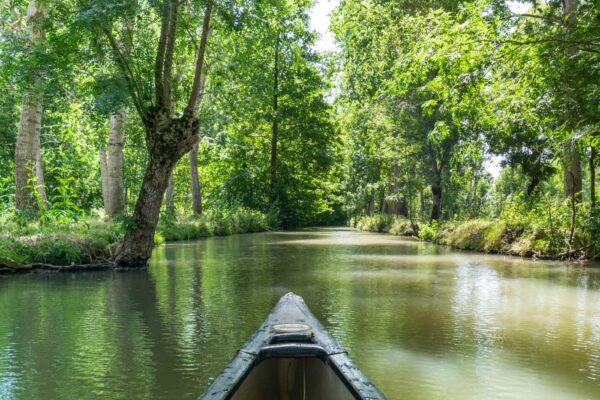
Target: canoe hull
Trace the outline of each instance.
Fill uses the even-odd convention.
[[[199,400],[252,399],[270,400],[282,399],[286,400],[307,399],[338,399],[342,400],[363,399],[386,399],[383,395],[354,364],[340,344],[330,335],[313,315],[300,297],[291,292],[283,296],[260,327],[238,352],[236,356],[211,384]]]

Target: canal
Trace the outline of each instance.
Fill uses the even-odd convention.
[[[457,252],[450,249],[395,237],[339,228],[251,234],[166,244],[156,249],[148,271],[69,273],[46,273],[0,277],[0,399],[195,399],[267,315],[279,297],[290,290],[302,296],[315,315],[345,347],[358,365],[390,399],[600,399],[600,268],[569,264]]]

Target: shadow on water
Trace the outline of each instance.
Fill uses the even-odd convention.
[[[451,399],[480,398],[581,399],[600,398],[600,269],[553,262],[534,262],[515,258],[454,252],[449,249],[390,236],[330,228],[324,229],[242,235],[163,245],[156,249],[148,271],[102,272],[79,274],[37,274],[0,279],[0,399],[195,399],[261,322],[279,297],[290,290],[302,295],[315,315],[348,349],[357,363],[391,399]]]

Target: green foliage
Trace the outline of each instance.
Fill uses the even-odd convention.
[[[46,221],[27,225],[19,225],[4,218],[0,232],[0,266],[17,267],[32,263],[46,263],[60,265],[69,265],[73,263],[86,263],[102,261],[109,257],[108,245],[118,241],[123,235],[122,225],[105,222],[100,223],[95,219],[89,219],[71,223]]]
[[[209,214],[190,218],[178,221],[162,222],[157,229],[161,237],[168,241],[190,240],[213,236],[220,236],[241,233],[261,232],[269,229],[267,222],[267,216],[257,211],[242,211]]]
[[[589,0],[579,0],[574,14],[565,19],[561,1],[531,2],[527,15],[514,15],[508,2],[491,0],[455,1],[342,1],[333,14],[332,26],[340,50],[335,55],[321,55],[312,50],[316,37],[309,27],[309,0],[279,0],[271,3],[243,1],[216,6],[207,53],[206,84],[200,110],[199,174],[206,216],[191,217],[189,160],[185,157],[173,170],[176,215],[162,214],[156,242],[315,224],[343,223],[354,217],[359,229],[418,237],[466,249],[515,254],[562,257],[599,257],[600,211],[592,206],[592,172],[598,170],[590,149],[600,146],[598,96],[600,89],[597,4]],[[0,214],[5,222],[0,243],[0,257],[19,263],[35,260],[77,262],[98,256],[121,236],[121,221],[92,228],[103,205],[98,158],[98,149],[107,147],[108,116],[119,106],[125,107],[124,175],[127,219],[138,195],[147,159],[145,133],[105,34],[132,45],[127,57],[141,102],[147,104],[153,96],[153,72],[161,3],[127,0],[47,2],[46,37],[42,46],[27,41],[26,1],[19,0],[0,10],[0,91]],[[22,95],[35,82],[44,93],[41,151],[48,202],[33,190],[40,211],[33,225],[14,211],[13,159]],[[195,57],[197,43],[188,37],[199,29],[204,2],[181,2],[175,58],[174,109],[182,109],[181,93],[189,92],[193,70],[187,67]],[[563,198],[564,144],[573,142],[581,157],[583,194],[575,206]],[[270,163],[274,121],[278,127],[277,161]],[[502,170],[495,180],[488,171],[491,158]],[[442,205],[439,217],[432,212],[436,202]]]
[[[355,221],[355,227],[360,230],[374,232],[390,233],[391,234],[401,236],[415,236],[418,227],[413,225],[410,221],[404,218],[382,214],[376,214],[372,216],[362,216]]]
[[[439,233],[440,227],[438,221],[433,220],[429,223],[424,223],[419,226],[419,230],[418,237],[423,240],[429,241],[433,241],[437,239]]]

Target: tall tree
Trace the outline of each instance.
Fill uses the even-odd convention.
[[[212,9],[212,0],[206,2],[199,43],[195,52],[192,82],[187,102],[173,96],[173,68],[181,4],[179,0],[165,0],[160,3],[160,19],[161,23],[154,63],[154,95],[152,100],[145,94],[143,77],[139,75],[130,57],[125,55],[114,34],[112,25],[113,19],[102,18],[100,14],[95,24],[105,35],[121,71],[128,85],[133,102],[145,129],[148,158],[144,177],[131,220],[123,240],[118,248],[115,261],[120,266],[135,267],[146,266],[154,245],[154,234],[158,221],[161,204],[174,166],[179,159],[191,150],[198,139],[199,127],[197,108],[201,90],[201,77]],[[179,113],[177,108],[180,103],[183,108]]]
[[[43,107],[43,84],[42,71],[39,65],[33,65],[28,87],[24,91],[15,151],[15,207],[25,215],[32,216],[37,213],[40,203],[33,194],[35,190],[43,202],[47,201],[42,165],[40,141]],[[44,32],[45,10],[38,0],[30,0],[27,10],[27,25],[29,41],[33,52],[41,52],[44,45],[45,30]]]
[[[124,128],[123,128],[126,111],[125,107],[121,105],[109,119],[109,135],[107,161],[107,170],[108,182],[107,189],[108,193],[107,197],[108,201],[107,209],[109,216],[113,218],[125,212],[125,193],[123,163],[123,151],[125,140]]]
[[[574,134],[570,134],[563,145],[564,195],[567,199],[573,198],[581,202],[583,185],[581,163],[581,157],[577,142],[574,137]],[[563,7],[562,14],[565,31],[573,30],[576,22],[577,3],[576,0],[562,0]],[[568,57],[572,57],[576,54],[572,48],[567,48]],[[570,100],[577,102],[580,97],[576,94],[572,94]],[[565,76],[565,84],[568,85],[570,81],[569,76]],[[563,92],[573,93],[573,88],[569,88]],[[569,74],[571,71],[564,71]]]
[[[279,136],[279,111],[278,107],[279,87],[279,72],[280,35],[278,31],[275,40],[274,50],[273,69],[272,119],[270,157],[270,190],[269,199],[270,203],[274,203],[277,199],[278,195],[277,174],[277,155]]]
[[[203,215],[202,198],[202,188],[199,177],[198,168],[198,143],[195,143],[192,149],[188,154],[189,160],[190,180],[191,186],[192,206],[192,210],[195,215]],[[198,102],[199,104],[204,95],[204,88],[206,77],[205,73],[202,72],[200,86],[200,96],[198,96]]]

